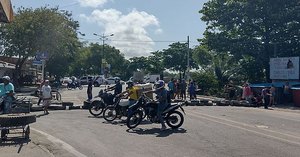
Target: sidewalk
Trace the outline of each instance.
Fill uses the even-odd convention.
[[[19,157],[17,156],[24,157],[58,157],[62,156],[67,157],[72,157],[73,155],[67,151],[63,149],[62,149],[60,145],[54,143],[47,139],[47,137],[37,132],[33,129],[31,129],[30,139],[28,140],[21,138],[13,137],[15,138],[8,138],[8,141],[1,142],[0,145],[1,157]],[[9,137],[16,136],[14,135],[10,135]]]
[[[39,144],[41,143],[38,141],[46,141],[46,139],[42,139],[42,137],[33,131],[31,131],[30,139],[28,140],[26,140],[21,137],[20,138],[18,137],[8,138],[8,140],[7,141],[3,141],[0,143],[1,157],[10,157],[14,156],[15,157],[19,156],[26,157],[53,157],[54,155],[47,149],[43,146]],[[8,136],[12,136],[14,135],[10,135]]]

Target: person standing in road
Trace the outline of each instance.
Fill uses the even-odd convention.
[[[261,96],[262,94],[264,104],[264,108],[267,109],[268,109],[268,107],[270,100],[270,91],[266,86],[263,90],[262,88]]]
[[[0,84],[0,97],[3,97],[3,113],[6,114],[7,114],[11,112],[11,109],[12,103],[14,99],[14,86],[11,82],[10,84],[10,78],[9,76],[5,76],[2,78],[3,82],[3,83]]]
[[[252,92],[250,87],[248,83],[245,83],[244,87],[243,88],[243,93],[242,98],[251,103]]]
[[[270,101],[269,106],[271,106],[275,105],[275,101],[276,91],[275,85],[274,87],[273,83],[270,89]]]
[[[90,78],[87,89],[87,94],[88,98],[87,101],[91,101],[92,99],[92,90],[93,86],[93,82]]]
[[[168,83],[169,92],[171,99],[174,99],[174,93],[175,89],[174,78],[172,78]]]
[[[290,101],[291,95],[291,91],[290,87],[289,82],[286,82],[284,86],[283,87],[283,93],[284,99],[284,103],[289,103]]]
[[[49,105],[50,107],[52,97],[51,92],[51,88],[49,84],[49,80],[45,80],[44,85],[42,87],[42,96],[43,100],[44,112],[45,114],[49,114],[48,109]]]
[[[196,94],[196,86],[194,82],[195,81],[190,81],[189,90],[188,88],[190,96],[190,100],[195,99],[197,99]]]
[[[186,100],[186,91],[187,85],[184,79],[183,78],[180,84],[180,89],[181,91],[180,90],[181,99]]]

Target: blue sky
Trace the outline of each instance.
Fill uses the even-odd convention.
[[[114,34],[104,43],[114,46],[122,52],[125,56],[127,58],[135,56],[147,56],[151,52],[168,48],[169,44],[179,41],[182,42],[187,40],[188,35],[190,38],[190,47],[193,47],[198,44],[197,39],[202,38],[205,27],[205,23],[200,20],[201,16],[198,12],[207,0],[125,0],[11,0],[13,5],[17,8],[21,6],[35,8],[47,5],[54,7],[58,5],[61,10],[67,10],[72,12],[75,20],[79,21],[80,25],[79,31],[87,35],[80,37],[83,41],[103,43],[99,38],[93,35],[93,33],[109,35]]]

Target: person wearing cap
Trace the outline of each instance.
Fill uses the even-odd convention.
[[[3,83],[0,84],[0,97],[3,97],[3,113],[6,114],[11,112],[11,108],[14,97],[14,86],[11,82],[10,84],[10,77],[8,76],[4,76],[3,78],[2,76]]]
[[[42,87],[42,97],[43,101],[44,111],[45,114],[49,114],[48,109],[49,105],[50,107],[52,97],[51,92],[51,88],[49,84],[49,80],[45,80],[44,83],[44,85]]]

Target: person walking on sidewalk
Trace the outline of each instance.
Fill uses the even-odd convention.
[[[51,92],[51,88],[49,84],[49,80],[45,80],[44,85],[42,87],[42,97],[43,101],[44,111],[45,114],[49,114],[48,109],[49,105],[50,107],[52,97]]]

